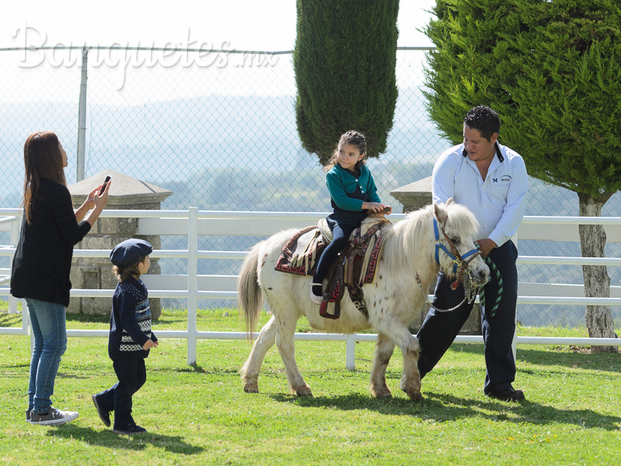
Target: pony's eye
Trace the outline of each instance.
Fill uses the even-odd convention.
[[[452,243],[455,245],[459,244],[460,242],[460,241],[459,237],[455,237],[451,239]]]

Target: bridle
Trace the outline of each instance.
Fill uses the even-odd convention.
[[[457,275],[456,280],[451,285],[451,289],[455,290],[458,286],[458,284],[463,275],[466,270],[470,273],[469,265],[477,256],[481,255],[481,251],[476,248],[467,252],[463,256],[460,255],[452,241],[445,232],[445,224],[439,228],[450,247],[450,252],[447,248],[441,241],[439,235],[438,222],[435,216],[434,217],[435,251],[435,259],[437,264],[440,265],[439,256],[440,249],[453,260],[453,273]]]
[[[463,256],[459,254],[454,244],[445,232],[445,224],[438,228],[438,221],[434,215],[435,253],[436,264],[440,265],[439,254],[441,249],[453,262],[453,273],[456,274],[456,279],[451,285],[451,289],[454,290],[459,286],[459,282],[463,280],[464,286],[464,299],[457,305],[449,309],[442,309],[434,308],[439,312],[450,312],[460,307],[466,300],[471,303],[475,300],[477,288],[474,284],[469,265],[476,257],[482,255],[481,251],[477,248],[466,252]],[[431,305],[428,300],[427,294],[423,289],[418,273],[416,279],[427,303]],[[443,244],[440,238],[439,231],[441,231],[449,246],[450,250]]]

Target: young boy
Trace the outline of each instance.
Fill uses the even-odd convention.
[[[158,347],[158,340],[151,331],[151,315],[146,287],[139,277],[147,272],[150,266],[149,254],[153,251],[151,244],[146,241],[133,238],[120,243],[112,250],[110,257],[118,282],[114,293],[110,324],[110,331],[108,349],[119,382],[111,388],[91,397],[101,420],[106,426],[110,426],[110,411],[115,411],[113,432],[130,435],[145,433],[147,430],[137,425],[132,417],[132,395],[140,389],[147,379],[144,359],[148,357],[150,348]]]

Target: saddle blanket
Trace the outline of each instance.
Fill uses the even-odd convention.
[[[376,272],[382,245],[381,227],[388,223],[388,220],[365,219],[360,228],[353,231],[350,246],[342,253],[345,257],[344,270],[344,284],[355,284],[372,283]],[[321,219],[318,226],[309,226],[297,232],[288,240],[282,248],[274,270],[300,275],[314,275],[319,257],[331,239],[331,232],[326,224],[325,219]],[[358,254],[352,255],[347,253],[355,248]]]
[[[281,250],[281,254],[274,269],[278,271],[300,275],[314,275],[317,263],[317,258],[321,255],[327,244],[323,239],[318,226],[308,226],[294,234],[285,244]]]

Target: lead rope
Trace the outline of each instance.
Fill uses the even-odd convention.
[[[503,281],[501,277],[500,273],[494,262],[487,257],[482,257],[492,273],[495,273],[498,283],[498,293],[496,301],[490,313],[490,317],[494,317],[497,310],[502,296],[503,288]],[[480,299],[480,303],[481,307],[485,307],[485,298],[484,287],[481,287],[479,293]]]

